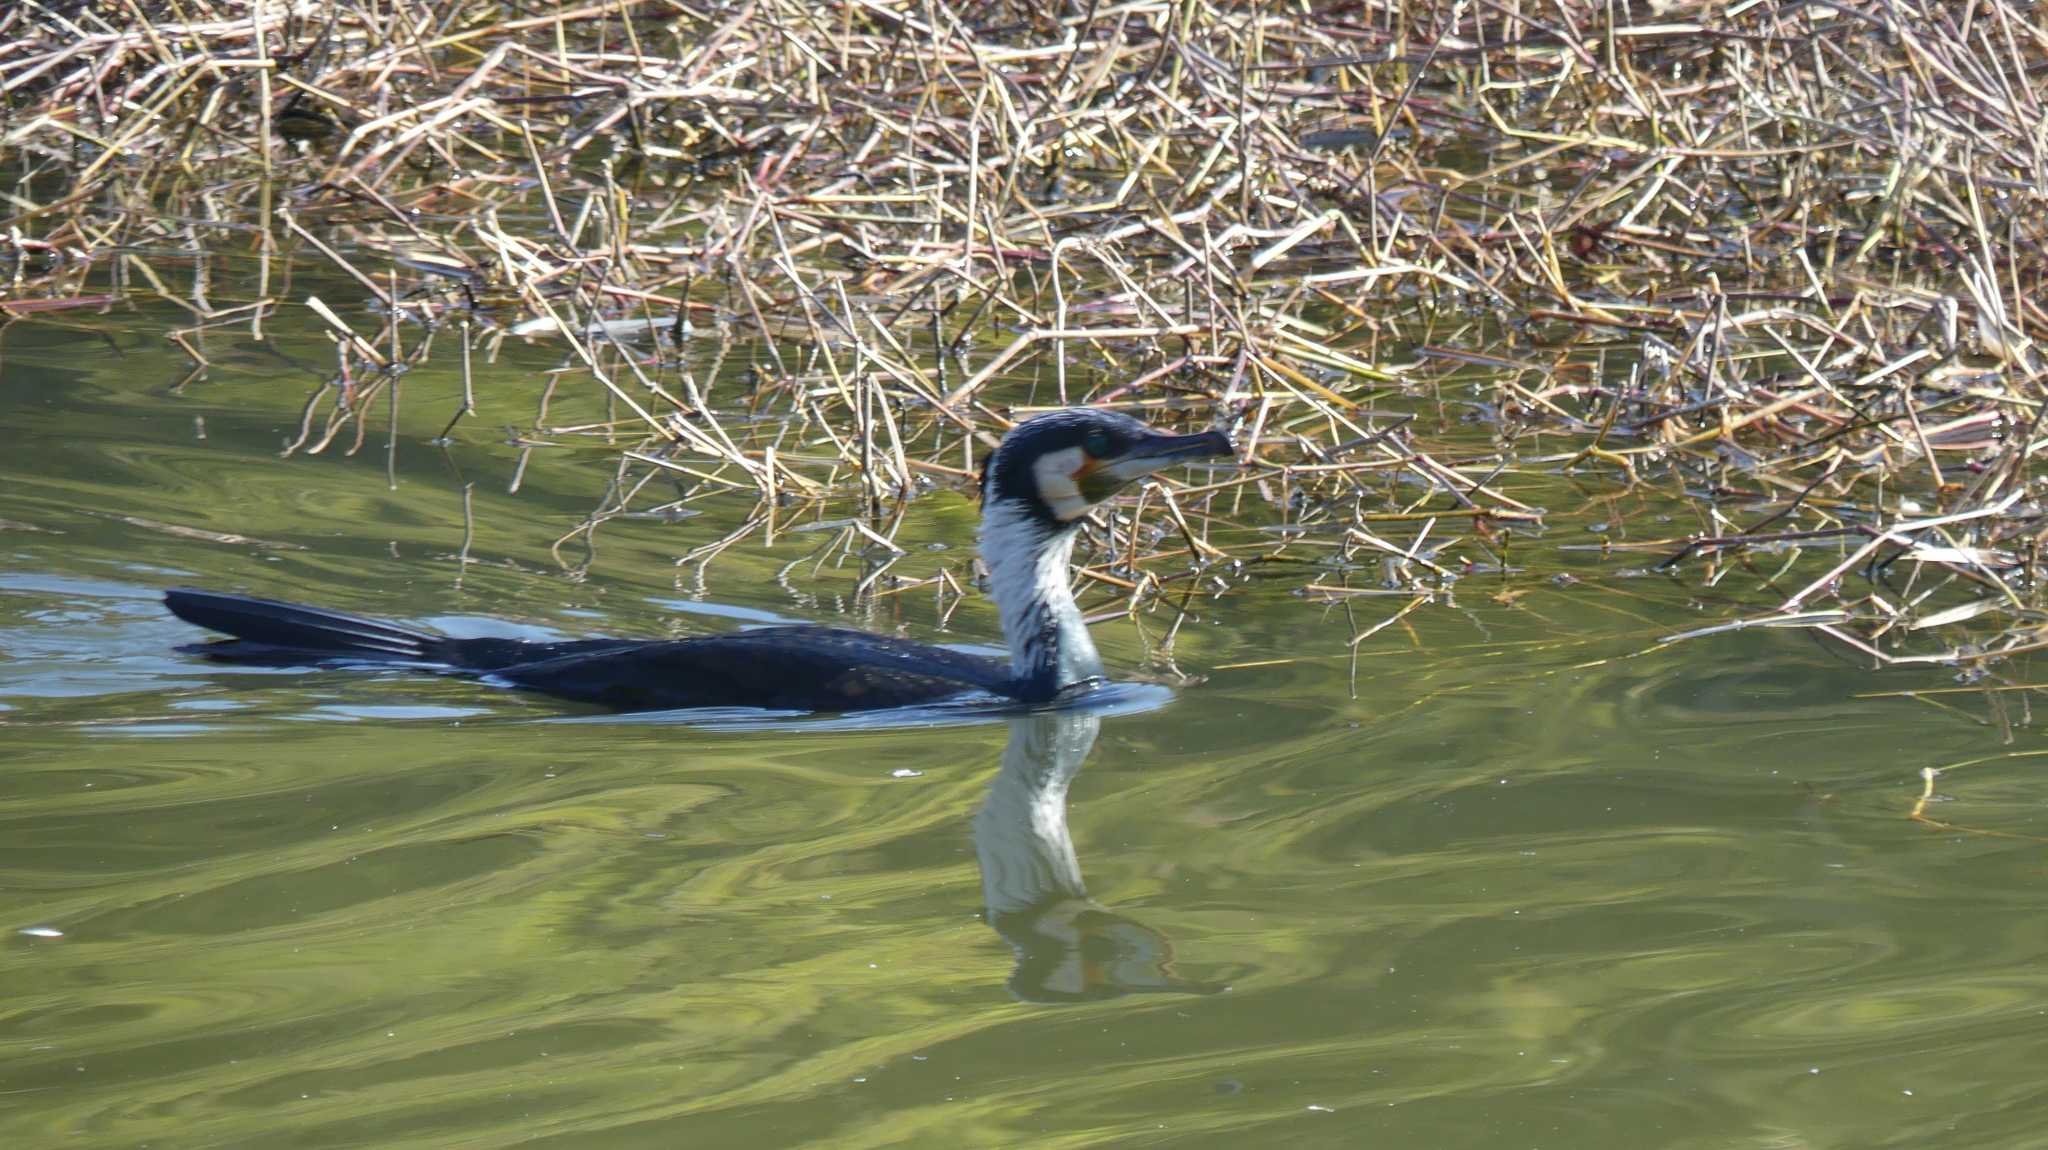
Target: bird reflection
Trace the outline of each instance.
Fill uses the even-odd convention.
[[[1016,966],[1007,984],[1014,995],[1027,1002],[1054,1003],[1093,1001],[1146,992],[1213,993],[1224,987],[1175,977],[1171,942],[1164,934],[1096,903],[1087,896],[1067,822],[1066,799],[1069,785],[1084,763],[1098,735],[1100,715],[1065,708],[1013,717],[1000,769],[972,826],[981,869],[987,921],[1016,951]]]

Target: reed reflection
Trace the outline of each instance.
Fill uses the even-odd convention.
[[[1095,744],[1101,715],[1064,708],[1013,717],[1000,769],[972,826],[981,869],[987,922],[1016,950],[1016,964],[1007,986],[1020,999],[1028,1002],[1057,1003],[1105,1000],[1137,992],[1216,993],[1223,985],[1178,978],[1173,971],[1173,944],[1163,933],[1097,903],[1087,895],[1067,820],[1067,791]]]

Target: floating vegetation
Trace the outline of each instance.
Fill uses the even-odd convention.
[[[333,376],[312,390],[290,453],[359,446],[403,370],[459,347],[469,413],[481,378],[471,362],[510,337],[563,348],[561,371],[488,388],[532,387],[538,404],[521,446],[595,443],[618,460],[605,501],[556,548],[573,571],[605,522],[714,498],[754,502],[740,529],[683,556],[702,565],[744,538],[839,520],[833,546],[874,563],[863,592],[887,590],[903,508],[930,486],[970,488],[983,445],[1034,410],[1079,402],[1123,407],[1158,422],[1232,427],[1244,467],[1148,486],[1098,531],[1084,571],[1114,611],[1229,588],[1237,571],[1275,572],[1327,604],[1391,594],[1401,605],[1353,624],[1356,645],[1483,571],[1512,585],[1518,558],[1580,552],[1717,588],[1738,572],[1763,594],[1733,626],[1806,627],[1880,663],[1953,663],[1976,674],[2048,642],[2041,586],[2044,275],[2048,37],[2031,5],[1897,0],[1509,4],[1376,0],[1339,9],[1151,0],[960,6],[937,0],[617,0],[544,12],[484,0],[179,5],[14,4],[0,18],[8,316],[112,307],[136,292],[174,298],[192,319],[169,333],[204,375],[208,331],[313,322],[332,340]],[[252,298],[168,288],[160,264],[231,249],[260,261]],[[1542,504],[1577,488],[1604,509],[1599,538],[1563,541]],[[327,300],[287,289],[286,259],[332,264]],[[556,420],[549,403],[571,386],[603,398],[604,420]],[[922,581],[964,594],[961,570]]]

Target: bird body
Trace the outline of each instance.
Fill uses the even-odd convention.
[[[166,604],[180,619],[233,637],[185,648],[215,660],[290,666],[405,666],[463,675],[618,710],[742,707],[814,711],[850,711],[921,704],[975,691],[1031,704],[1047,703],[1100,682],[1103,668],[1069,587],[1069,563],[1076,534],[1086,512],[1134,480],[1179,461],[1231,453],[1222,433],[1165,436],[1128,417],[1089,408],[1041,416],[1012,429],[989,459],[983,476],[984,509],[979,541],[1010,652],[1010,661],[860,631],[824,626],[776,626],[723,635],[663,640],[595,639],[552,641],[452,637],[316,608],[216,592],[180,589],[166,592]]]

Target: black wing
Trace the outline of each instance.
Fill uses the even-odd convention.
[[[841,628],[790,626],[679,640],[598,639],[536,642],[496,638],[453,638],[381,621],[271,600],[183,589],[167,592],[166,603],[180,618],[235,638],[183,648],[216,660],[283,666],[383,663],[473,674],[555,696],[625,710],[729,706],[822,711],[862,710],[927,702],[976,690],[1017,698],[1029,695],[1001,660]]]
[[[1006,661],[837,627],[790,626],[679,640],[630,643],[499,667],[489,673],[495,681],[626,711],[724,706],[817,711],[863,710],[925,703],[973,691],[1014,697],[1017,688]]]

